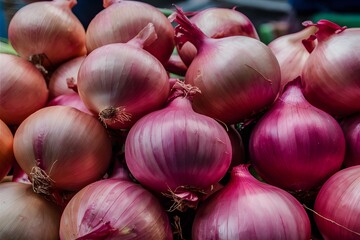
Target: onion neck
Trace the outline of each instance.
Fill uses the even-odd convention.
[[[196,94],[200,94],[201,92],[199,88],[191,85],[190,84],[186,84],[182,81],[178,79],[170,79],[170,85],[172,86],[168,100],[169,106],[173,106],[184,107],[188,105],[192,108],[192,99]],[[184,99],[182,100],[177,100],[179,99]]]
[[[340,27],[340,26],[330,21],[326,20],[320,20],[316,23],[309,21],[302,22],[305,27],[309,27],[314,26],[319,30],[315,33],[316,39],[320,42],[325,41],[329,38],[333,36],[334,34],[338,34],[344,31],[346,29],[345,25],[344,27]]]
[[[153,23],[149,23],[133,38],[126,43],[135,47],[136,47],[144,49],[143,48],[150,45],[154,42],[155,42],[158,37],[155,31],[155,28]]]
[[[106,8],[116,3],[119,3],[123,1],[121,0],[103,0],[103,7]]]
[[[279,101],[280,100],[287,103],[288,104],[290,104],[298,106],[305,106],[309,105],[302,92],[301,79],[300,77],[297,78],[287,83],[284,89],[283,94],[279,97]]]
[[[234,167],[233,168],[231,172],[231,179],[234,180],[238,180],[243,181],[244,179],[249,180],[255,180],[255,179],[251,174],[249,170],[250,166],[250,164],[241,164]]]

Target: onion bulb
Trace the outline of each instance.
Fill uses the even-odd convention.
[[[13,134],[7,125],[0,119],[0,171],[0,181],[9,173],[12,166],[15,160],[13,152]]]

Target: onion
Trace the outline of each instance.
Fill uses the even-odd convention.
[[[283,94],[278,98],[274,104],[260,119],[255,126],[250,137],[249,149],[251,160],[260,176],[269,183],[287,190],[296,191],[306,191],[315,190],[329,177],[341,168],[345,153],[345,140],[340,125],[332,116],[308,103],[301,92],[300,82],[300,78],[288,83],[284,90]]]
[[[345,239],[349,240],[354,239],[360,239],[360,180],[360,166],[352,166],[336,173],[327,180],[320,190],[316,198],[314,209],[316,214],[314,215],[316,224],[320,232],[324,239]]]
[[[0,109],[0,119],[8,125],[19,125],[24,119],[37,110],[45,106],[48,98],[48,91],[45,80],[41,73],[29,62],[19,57],[12,55],[0,53]]]
[[[77,79],[78,73],[80,66],[84,60],[86,56],[80,56],[67,61],[59,66],[51,75],[49,82],[49,86],[50,98],[52,99],[58,96],[66,94],[70,94],[74,93],[74,90],[70,88],[69,87],[68,83],[76,84],[77,83]]]
[[[74,92],[69,94],[60,95],[51,100],[47,103],[47,106],[68,106],[73,107],[83,112],[88,114],[93,115],[93,113],[89,110],[87,108],[84,104],[80,97],[77,93]]]
[[[60,238],[65,240],[76,239],[80,240],[85,239],[152,239],[156,240],[167,239],[172,239],[172,235],[169,221],[165,212],[162,208],[158,200],[149,192],[139,185],[128,181],[107,179],[95,182],[85,187],[74,196],[66,207],[61,217],[60,232]]]
[[[360,113],[357,113],[356,115],[350,116],[346,118],[341,121],[341,126],[343,130],[346,142],[346,152],[345,156],[344,165],[346,167],[348,167],[356,165],[360,165]]]
[[[20,56],[26,59],[30,59],[35,60],[39,57],[40,64],[45,67],[51,68],[69,59],[86,54],[85,35],[85,29],[77,17],[72,13],[71,8],[78,2],[75,0],[54,0],[52,1],[42,1],[28,4],[23,7],[14,15],[9,24],[8,33],[9,41]]]
[[[360,54],[359,56],[360,48],[359,42],[360,40],[360,28],[352,28],[346,29],[326,20],[321,20],[315,24],[310,22],[304,22],[304,26],[315,26],[319,29],[315,34],[318,44],[312,52],[303,68],[302,77],[304,88],[304,95],[311,104],[335,116],[343,117],[360,111]]]
[[[174,199],[174,208],[184,212],[188,207],[195,207],[207,191],[223,177],[229,167],[232,156],[231,142],[227,133],[223,127],[212,118],[193,112],[190,98],[197,93],[198,89],[178,81],[173,86],[172,100],[162,109],[149,113],[136,122],[129,132],[125,144],[125,159],[131,174],[143,185],[156,192],[161,193]]]
[[[261,182],[252,176],[248,169],[248,165],[240,165],[233,168],[230,181],[225,187],[212,196],[200,206],[195,216],[192,233],[192,239],[277,239],[310,239],[311,230],[310,221],[306,212],[302,206],[292,195],[281,189]]]
[[[213,7],[202,10],[198,12],[190,18],[190,21],[198,27],[205,34],[209,37],[217,39],[232,36],[246,36],[254,38],[259,40],[259,37],[253,24],[246,15],[236,10],[235,8],[231,9],[221,8],[217,7]],[[193,59],[197,54],[197,49],[191,42],[186,42],[182,47],[178,49],[179,54],[184,63],[189,66]]]
[[[236,129],[234,125],[230,125],[227,131],[231,142],[232,148],[232,159],[231,164],[229,169],[231,172],[232,167],[245,163],[246,159],[245,158],[245,149],[243,141],[241,136],[237,129]]]
[[[13,148],[13,134],[7,125],[0,119],[0,171],[0,180],[2,180],[9,173],[13,163],[14,163],[15,157],[14,159]]]
[[[284,35],[275,39],[271,42],[268,45],[275,55],[279,63],[281,72],[281,77],[280,92],[282,92],[286,84],[301,75],[302,69],[306,62],[309,56],[311,51],[315,48],[316,40],[312,41],[307,39],[317,31],[317,29],[315,26],[311,26],[295,33]],[[305,43],[306,49],[304,46]]]
[[[166,71],[162,64],[153,56],[141,48],[156,39],[156,35],[154,31],[154,26],[150,23],[133,39],[126,43],[118,43],[110,44],[97,48],[88,55],[79,69],[77,88],[80,96],[87,108],[94,113],[99,115],[101,120],[109,127],[115,129],[124,129],[129,128],[141,117],[145,114],[160,108],[164,105],[169,94],[170,89],[168,76]]]
[[[99,47],[112,43],[125,43],[136,36],[144,27],[150,23],[154,23],[155,31],[158,37],[153,43],[143,48],[156,57],[161,63],[166,63],[172,53],[174,46],[174,30],[170,22],[162,12],[149,4],[138,1],[106,0],[103,1],[105,9],[98,13],[91,21],[86,32],[86,45],[89,52],[90,52]]]
[[[103,126],[95,118],[76,109],[68,106],[51,106],[39,110],[24,120],[17,130],[14,137],[14,151],[15,157],[20,166],[31,179],[34,190],[38,193],[53,197],[55,201],[61,203],[58,194],[64,191],[75,191],[79,190],[88,184],[101,178],[106,171],[110,163],[112,151],[110,140]]]
[[[177,43],[179,47],[185,42],[189,41],[197,47],[198,53],[189,67],[185,76],[185,82],[199,88],[203,94],[194,96],[193,103],[194,110],[199,113],[204,114],[228,124],[232,124],[237,123],[245,119],[254,117],[254,115],[266,109],[274,100],[278,93],[280,82],[280,70],[279,65],[275,57],[270,48],[258,40],[253,38],[242,36],[233,36],[224,38],[216,39],[209,38],[197,27],[187,19],[182,10],[178,9],[175,20],[180,24],[175,29]]]
[[[40,240],[59,239],[59,230],[61,213],[59,209],[52,203],[32,191],[31,185],[27,184],[12,182],[0,183],[0,239],[35,239]]]

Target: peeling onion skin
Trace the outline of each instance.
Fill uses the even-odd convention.
[[[251,239],[255,240],[272,239],[301,239],[305,240],[310,239],[311,231],[310,221],[306,212],[300,203],[289,193],[279,188],[259,181],[252,176],[248,169],[248,165],[238,165],[232,169],[230,182],[204,202],[197,210],[193,224],[192,235],[192,239],[196,240],[209,239],[217,240],[224,239]]]
[[[60,232],[60,236],[62,240],[82,239],[99,239],[114,240],[131,239],[168,240],[173,239],[169,220],[164,210],[157,199],[149,192],[141,186],[130,181],[108,179],[95,182],[87,186],[81,190],[74,196],[66,207],[61,217]]]
[[[315,213],[314,216],[316,224],[321,234],[324,239],[344,239],[353,240],[360,239],[360,166],[358,165],[343,169],[332,176],[327,180],[321,188],[316,198],[314,208]]]

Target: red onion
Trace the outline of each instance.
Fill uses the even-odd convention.
[[[40,63],[45,67],[52,67],[72,58],[86,54],[85,35],[85,29],[77,17],[72,13],[71,8],[77,3],[76,0],[55,0],[51,1],[42,1],[28,4],[23,7],[14,15],[9,24],[8,33],[9,41],[20,56],[26,59],[35,59],[40,57]]]
[[[162,208],[158,200],[149,192],[139,185],[128,181],[107,179],[95,182],[85,187],[74,196],[66,207],[61,217],[60,234],[60,239],[76,239],[80,240],[91,239],[149,239],[164,240],[172,239],[172,235],[169,221],[165,212]]]
[[[52,203],[32,191],[31,185],[22,183],[10,182],[0,184],[0,233],[0,239],[36,239],[38,240],[59,239],[59,230],[61,213],[59,209]]]
[[[24,119],[37,110],[45,106],[48,98],[48,91],[45,80],[41,73],[29,62],[19,57],[12,55],[0,53],[0,119],[9,125],[19,125]]]
[[[184,210],[188,207],[195,207],[203,195],[224,176],[231,162],[232,152],[230,140],[224,128],[212,118],[193,112],[191,105],[191,97],[198,92],[197,88],[178,81],[173,85],[173,100],[164,108],[150,113],[138,120],[130,130],[125,143],[125,157],[127,165],[132,175],[142,184],[152,190],[169,196],[176,201],[174,207],[180,210]]]
[[[87,108],[95,114],[99,114],[100,118],[108,127],[116,129],[124,129],[129,128],[141,117],[145,114],[160,108],[164,105],[169,94],[169,81],[167,73],[163,66],[156,58],[146,51],[141,48],[156,39],[156,35],[154,31],[154,25],[148,24],[135,38],[126,43],[118,43],[110,44],[97,48],[88,55],[79,69],[77,88],[80,96]]]
[[[310,239],[311,230],[310,223],[307,213],[302,206],[292,195],[281,189],[259,181],[251,175],[248,169],[248,165],[240,165],[232,169],[230,182],[222,189],[212,196],[200,206],[195,216],[192,233],[192,239],[249,239]]]
[[[251,160],[260,176],[269,183],[287,190],[296,191],[303,191],[314,190],[320,186],[327,178],[340,169],[345,156],[345,140],[340,125],[332,116],[308,103],[301,92],[300,79],[299,78],[288,83],[284,90],[283,94],[278,98],[274,104],[260,119],[255,126],[250,136],[249,149]]]
[[[253,38],[242,36],[234,36],[217,39],[207,37],[197,26],[193,24],[187,19],[182,10],[178,9],[175,20],[180,24],[175,28],[177,44],[181,47],[182,44],[189,41],[197,48],[198,53],[189,67],[185,76],[185,82],[199,88],[203,94],[194,96],[193,103],[194,110],[199,113],[204,114],[228,124],[237,123],[253,116],[268,107],[274,100],[278,93],[280,82],[280,70],[279,65],[275,57],[270,48],[258,40]]]
[[[317,45],[310,55],[306,63],[303,68],[302,77],[304,88],[304,95],[311,104],[335,116],[346,116],[360,111],[360,54],[359,56],[360,48],[359,42],[360,40],[360,28],[352,28],[346,29],[326,20],[321,20],[315,24],[310,22],[304,22],[304,26],[315,26],[319,29],[315,34]]]
[[[13,134],[7,125],[0,119],[0,171],[0,181],[9,173],[13,163],[15,160],[13,152]]]
[[[93,113],[88,110],[86,106],[84,104],[80,97],[77,93],[74,92],[69,94],[60,95],[51,100],[47,103],[47,106],[68,106],[73,107],[83,112],[88,114],[93,115]]]
[[[57,68],[55,70],[51,75],[49,82],[49,87],[50,97],[51,99],[61,95],[74,93],[74,90],[70,88],[69,87],[68,83],[76,84],[77,83],[77,79],[78,73],[80,66],[84,60],[86,56],[82,56],[75,58],[68,61],[62,64]]]
[[[234,8],[232,9],[221,8],[217,7],[213,7],[202,10],[198,12],[190,18],[190,21],[198,27],[205,34],[209,37],[217,39],[232,36],[246,36],[254,38],[259,40],[259,37],[253,24],[248,17]],[[197,54],[197,49],[191,42],[186,42],[182,47],[178,49],[179,54],[184,63],[189,66],[193,59]]]
[[[348,167],[356,165],[360,165],[360,113],[359,113],[352,116],[350,116],[346,118],[341,121],[341,126],[343,130],[346,142],[346,152],[345,156],[344,165],[346,167]]]
[[[66,106],[51,106],[39,110],[24,120],[17,130],[14,137],[14,151],[15,157],[20,166],[29,176],[35,192],[53,196],[58,203],[58,193],[64,191],[76,191],[82,188],[88,184],[101,178],[106,171],[110,162],[112,151],[111,143],[105,129],[97,119],[74,108]]]
[[[286,84],[301,75],[302,69],[308,58],[310,54],[309,51],[313,50],[316,44],[316,40],[313,41],[307,40],[313,34],[317,31],[317,27],[312,26],[295,33],[287,34],[277,38],[268,44],[268,45],[274,53],[279,63],[281,72],[281,77],[280,92],[282,92]],[[307,48],[304,47],[304,43],[305,44]]]
[[[103,0],[105,9],[98,13],[92,20],[87,28],[86,37],[86,43],[88,51],[90,52],[97,48],[110,43],[125,43],[136,36],[144,27],[150,23],[154,24],[155,30],[158,37],[153,43],[145,47],[144,48],[163,63],[167,62],[174,48],[174,30],[170,22],[163,13],[156,8],[146,3],[137,1],[107,0]]]
[[[324,239],[345,239],[349,240],[356,239],[360,239],[360,180],[360,166],[351,166],[353,167],[346,168],[336,173],[327,180],[320,190],[316,198],[314,207],[315,213],[314,215],[316,224]]]

